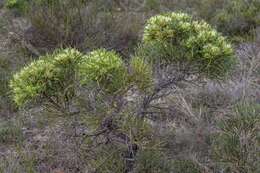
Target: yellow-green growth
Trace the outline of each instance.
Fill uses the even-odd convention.
[[[21,106],[28,102],[32,101],[39,98],[54,97],[71,97],[74,93],[72,85],[74,80],[76,76],[76,71],[77,65],[79,61],[82,56],[82,54],[76,50],[72,49],[66,49],[64,50],[59,50],[51,54],[46,55],[41,57],[15,74],[14,74],[13,78],[10,83],[10,87],[13,93],[13,98],[15,102],[18,106]]]
[[[197,73],[202,74],[210,78],[217,78],[225,76],[230,70],[235,61],[234,52],[230,43],[224,37],[208,24],[203,21],[196,21],[190,16],[184,13],[166,13],[168,14],[158,15],[153,17],[148,20],[144,31],[143,40],[143,51],[145,56],[150,60],[163,62],[168,64],[171,63],[179,64],[179,63],[188,65],[190,69]]]
[[[113,93],[117,92],[121,90],[126,86],[127,78],[127,71],[125,66],[120,56],[113,51],[108,51],[104,49],[99,49],[89,53],[87,56],[85,56],[79,66],[79,71],[82,85],[94,84],[97,85],[105,91],[109,93]]]

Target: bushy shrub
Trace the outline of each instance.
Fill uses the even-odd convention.
[[[41,99],[45,100],[56,99],[66,102],[73,97],[74,93],[74,86],[76,75],[75,69],[79,61],[82,56],[81,53],[76,50],[72,49],[67,49],[63,50],[59,50],[52,54],[49,54],[40,58],[39,60],[33,62],[29,65],[23,68],[20,72],[16,73],[11,81],[10,86],[13,92],[14,100],[17,105],[21,106],[29,102]]]
[[[106,91],[110,93],[114,93],[118,91],[123,90],[126,85],[127,81],[127,71],[125,66],[121,58],[118,54],[113,51],[108,51],[104,49],[100,49],[89,53],[83,60],[80,64],[79,69],[80,76],[81,78],[81,82],[82,84],[86,84],[93,83],[93,82]]]
[[[181,13],[169,13],[153,17],[149,20],[144,32],[143,42],[139,51],[130,61],[128,66],[116,52],[103,49],[94,50],[86,55],[83,55],[75,49],[60,50],[42,57],[15,74],[10,84],[16,104],[20,106],[36,101],[46,102],[63,113],[70,112],[70,104],[80,109],[76,116],[68,116],[75,119],[73,125],[74,139],[78,138],[78,117],[83,115],[88,125],[89,131],[80,133],[85,135],[76,142],[88,151],[87,155],[90,167],[96,172],[108,173],[113,172],[145,172],[149,173],[170,172],[174,169],[178,172],[191,171],[195,173],[199,172],[196,165],[188,161],[175,162],[175,168],[165,152],[169,149],[161,137],[163,132],[167,130],[168,126],[164,126],[162,132],[156,121],[169,111],[174,111],[165,104],[170,94],[174,92],[179,82],[184,80],[183,76],[188,76],[192,74],[205,76],[214,79],[222,77],[227,73],[234,60],[232,48],[225,38],[206,23],[195,21],[191,16]],[[180,69],[181,77],[176,79],[174,73],[169,73],[165,76],[156,74],[155,70],[162,71],[176,70]],[[136,95],[134,85],[143,92]],[[76,98],[80,95],[85,104],[81,104]],[[130,99],[126,97],[130,93]],[[169,120],[163,117],[163,121]],[[162,77],[164,79],[156,79]]]
[[[217,162],[218,166],[224,167],[226,172],[249,172],[255,173],[259,171],[259,164],[258,160],[259,156],[257,149],[259,144],[259,133],[260,113],[260,109],[259,105],[252,105],[242,104],[237,106],[235,110],[235,114],[230,116],[227,120],[222,120],[219,124],[219,132],[213,139],[213,155]]]
[[[204,21],[196,21],[190,16],[184,13],[167,13],[167,14],[155,16],[149,19],[144,30],[143,41],[143,45],[140,50],[141,54],[149,60],[160,62],[167,64],[179,64],[183,71],[189,71],[194,74],[195,73],[202,74],[210,78],[220,78],[226,75],[230,70],[235,61],[232,46],[224,37]]]

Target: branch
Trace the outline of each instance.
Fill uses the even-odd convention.
[[[156,87],[155,88],[152,94],[148,96],[145,96],[144,100],[143,101],[141,114],[143,114],[143,112],[147,112],[146,111],[150,105],[153,101],[161,98],[166,96],[170,94],[172,92],[169,92],[159,95],[160,92],[174,85],[175,87],[177,83],[177,82],[181,81],[185,78],[182,74],[181,76],[173,78],[170,79],[162,83],[161,83]]]

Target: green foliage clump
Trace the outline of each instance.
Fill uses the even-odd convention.
[[[81,57],[82,57],[81,53],[76,50],[72,49],[66,49],[64,50],[60,50],[50,55],[43,56],[38,60],[33,62],[29,65],[23,68],[20,72],[16,73],[11,81],[10,86],[13,92],[14,100],[17,105],[21,106],[33,100],[42,98],[43,99],[55,97],[56,98],[68,99],[74,95],[74,81],[76,77],[76,68]]]
[[[79,66],[79,72],[82,84],[89,84],[94,83],[94,84],[99,86],[100,87],[105,91],[109,93],[114,93],[124,89],[126,85],[127,81],[127,71],[125,66],[120,56],[113,51],[108,51],[104,49],[100,49],[92,52],[87,55],[82,61]]]
[[[232,47],[224,37],[204,21],[196,21],[190,16],[184,13],[166,13],[168,14],[158,15],[149,19],[145,28],[143,38],[143,45],[140,50],[141,54],[150,60],[155,61],[160,61],[164,63],[169,63],[182,64],[183,70],[192,70],[192,73],[197,73],[202,74],[210,78],[219,78],[225,76],[229,71],[235,60],[234,57],[234,53]]]
[[[236,107],[234,115],[227,119],[220,122],[219,125],[220,132],[215,136],[213,144],[214,157],[219,165],[225,167],[227,172],[250,172],[255,173],[259,171],[259,164],[258,160],[259,156],[258,150],[259,144],[259,136],[260,114],[260,109],[259,105],[251,105],[243,104]]]

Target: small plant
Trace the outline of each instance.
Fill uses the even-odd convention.
[[[219,127],[220,131],[213,140],[214,141],[213,145],[214,157],[219,165],[223,166],[227,172],[249,172],[255,173],[259,171],[259,165],[258,161],[259,155],[257,150],[259,143],[259,133],[260,113],[260,109],[259,105],[249,105],[243,104],[238,106],[235,110],[235,114],[230,116],[227,120],[223,120],[219,123]]]

